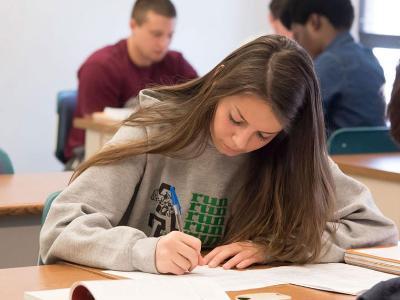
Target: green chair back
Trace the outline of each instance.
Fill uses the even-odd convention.
[[[14,174],[14,169],[11,161],[8,155],[5,151],[0,148],[0,174]]]
[[[44,204],[44,205],[41,218],[41,225],[43,225],[45,221],[51,206],[53,202],[61,192],[62,191],[57,191],[52,193],[47,197],[47,198]],[[38,261],[38,265],[43,265],[43,262],[39,254]]]
[[[400,152],[400,147],[391,139],[389,128],[385,127],[355,127],[351,128],[343,128],[336,131],[328,138],[328,152],[330,155],[339,154],[353,154],[372,153],[395,152]]]
[[[62,191],[58,191],[51,193],[47,198],[44,204],[44,205],[41,218],[41,225],[43,225],[45,221],[51,206],[53,202],[56,198],[61,192]]]

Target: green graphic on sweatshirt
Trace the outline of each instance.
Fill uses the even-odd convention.
[[[227,209],[228,200],[225,198],[220,199],[197,193],[193,193],[189,208],[184,223],[184,232],[200,239],[203,247],[211,247],[221,240],[223,234],[225,217]]]

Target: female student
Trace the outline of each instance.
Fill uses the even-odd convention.
[[[225,261],[224,268],[244,268],[252,264],[274,261],[305,262],[335,262],[343,260],[343,253],[346,248],[396,243],[398,234],[393,223],[380,213],[366,187],[343,174],[327,156],[320,94],[311,59],[295,42],[280,36],[263,36],[239,48],[203,77],[181,85],[141,91],[137,110],[102,151],[84,163],[74,175],[74,180],[60,195],[53,204],[41,232],[41,258],[46,263],[53,263],[59,259],[99,268],[180,274],[204,264],[214,267]],[[182,208],[182,231],[177,231],[179,217],[171,203],[174,186]],[[203,258],[199,251],[204,248],[215,249]]]

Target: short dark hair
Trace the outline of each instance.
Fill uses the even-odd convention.
[[[170,0],[137,0],[134,5],[132,10],[131,17],[133,19],[140,25],[145,21],[146,15],[148,11],[152,11],[160,15],[171,18],[175,18],[177,14],[175,8],[173,4]]]
[[[284,10],[287,0],[271,0],[270,4],[269,5],[269,9],[271,13],[274,18],[280,18],[281,15]]]
[[[284,10],[280,17],[282,23],[290,30],[292,23],[305,24],[309,18],[313,13],[325,16],[336,29],[344,29],[348,30],[352,25],[354,18],[354,9],[350,0],[288,0]]]
[[[391,133],[394,139],[400,144],[400,60],[399,63],[396,69],[396,75],[391,95],[391,99],[388,108],[388,113],[389,119],[391,123]]]

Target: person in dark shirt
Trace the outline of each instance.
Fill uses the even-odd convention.
[[[396,75],[395,80],[393,84],[393,90],[392,88],[391,98],[388,109],[388,116],[391,123],[391,133],[394,139],[400,144],[400,60],[399,63],[396,69]]]
[[[183,82],[197,77],[196,71],[185,59],[181,53],[168,50],[175,29],[176,13],[174,5],[168,0],[137,0],[133,8],[130,21],[131,35],[113,45],[107,46],[95,52],[83,63],[78,72],[79,83],[77,108],[73,117],[83,117],[102,110],[106,107],[124,107],[128,101],[134,101],[140,90],[150,86],[159,85],[169,85]],[[84,131],[76,128],[71,128],[64,153],[67,158],[73,157],[73,149],[81,147],[84,143]]]
[[[281,18],[282,23],[292,31],[294,39],[305,48],[314,59],[315,67],[321,86],[325,118],[328,135],[338,129],[345,127],[372,126],[385,126],[385,102],[382,90],[385,80],[382,69],[371,50],[355,42],[349,31],[354,19],[354,10],[350,0],[337,0],[333,1],[321,0],[288,0]]]

